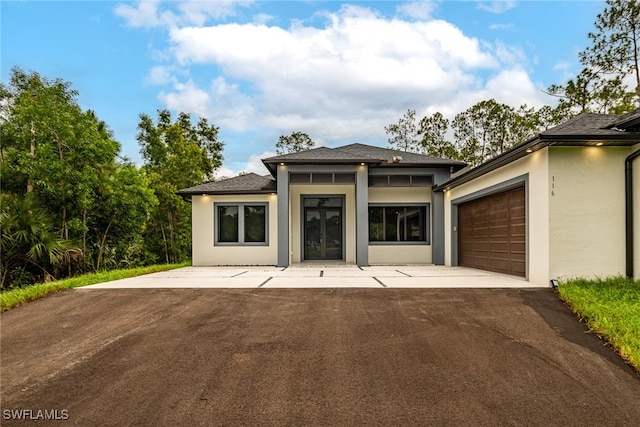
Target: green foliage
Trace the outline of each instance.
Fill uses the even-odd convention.
[[[607,0],[607,5],[602,13],[598,14],[595,24],[596,31],[587,34],[592,44],[579,54],[580,60],[584,68],[575,78],[562,85],[553,85],[548,89],[549,93],[561,98],[560,107],[575,114],[585,111],[613,114],[618,114],[633,110],[640,105],[640,70],[639,65],[640,43],[640,4],[635,0]],[[629,89],[626,83],[628,77],[633,78],[636,85],[635,89]]]
[[[185,262],[180,264],[172,264],[154,265],[129,269],[106,271],[88,274],[68,279],[45,283],[39,283],[31,286],[0,292],[0,313],[23,304],[46,296],[53,293],[68,289],[132,277],[189,266],[190,262]]]
[[[461,158],[472,165],[477,165],[504,152],[518,143],[523,142],[535,135],[538,130],[533,110],[523,106],[517,111],[512,107],[502,104],[492,99],[486,101],[482,101],[456,116],[452,125],[457,146]]]
[[[106,124],[98,119],[92,110],[83,111],[77,101],[78,94],[67,81],[47,79],[34,72],[26,73],[14,67],[9,84],[0,86],[0,174],[4,193],[33,205],[35,210],[28,210],[47,220],[38,222],[46,226],[46,233],[29,227],[29,240],[61,243],[74,241],[73,252],[65,252],[72,262],[50,262],[46,265],[30,256],[26,246],[13,246],[12,266],[2,272],[12,284],[26,284],[45,276],[58,278],[75,274],[80,271],[93,270],[129,265],[139,265],[146,262],[142,236],[150,211],[157,203],[149,182],[142,171],[130,164],[116,161],[121,146],[113,139]],[[17,208],[17,204],[6,207]]]
[[[197,185],[213,178],[214,171],[222,164],[223,142],[218,141],[218,128],[208,124],[206,119],[200,118],[196,125],[192,125],[190,115],[181,112],[173,123],[170,111],[159,109],[156,123],[147,115],[141,113],[137,137],[145,162],[144,171],[150,186],[158,200],[151,212],[144,235],[144,243],[147,261],[173,263],[182,261],[190,257],[191,245],[191,206],[174,193],[180,189]]]
[[[82,224],[82,211],[91,209],[94,199],[95,191],[101,180],[104,167],[113,163],[120,148],[118,143],[113,141],[92,111],[83,112],[77,102],[77,92],[71,89],[70,84],[57,80],[51,81],[35,73],[27,74],[14,67],[11,82],[3,103],[11,107],[6,110],[7,120],[1,126],[3,165],[2,171],[3,189],[16,194],[33,191],[52,214],[61,238],[81,238],[80,230],[71,230],[70,225],[75,218],[75,224]]]
[[[142,263],[144,259],[142,236],[144,232],[152,210],[156,208],[158,201],[144,172],[131,164],[120,164],[115,166],[109,175],[102,181],[97,198],[96,205],[100,207],[91,217],[90,226],[94,233],[93,240],[95,247],[91,252],[90,262],[94,271],[98,271],[106,267],[111,268],[131,267]]]
[[[419,143],[422,152],[428,155],[441,158],[458,159],[459,155],[454,145],[446,137],[449,127],[449,120],[445,118],[439,111],[430,116],[426,116],[421,119],[419,126],[419,134],[423,136]]]
[[[537,111],[524,105],[517,109],[491,99],[477,103],[465,111],[457,114],[451,123],[439,112],[424,117],[416,124],[415,110],[409,109],[398,123],[384,128],[390,136],[389,141],[396,149],[421,153],[437,157],[460,160],[475,166],[534,136],[539,132],[557,124],[567,117],[561,110],[544,107]],[[454,138],[453,142],[447,139],[448,134],[452,131]]]
[[[82,254],[80,250],[68,241],[58,238],[54,232],[48,214],[36,202],[32,193],[23,196],[4,194],[0,194],[0,251],[2,255],[0,265],[0,288],[11,288],[45,280],[51,280],[59,268],[63,268],[80,259]]]
[[[408,109],[406,113],[402,116],[396,124],[391,124],[385,128],[386,133],[390,136],[388,140],[389,144],[394,148],[401,151],[410,152],[419,152],[421,148],[418,125],[416,122],[416,110],[412,109]]]
[[[315,143],[308,134],[300,132],[293,132],[290,136],[280,135],[278,142],[276,144],[277,154],[281,155],[284,154],[303,151],[308,150],[314,148]]]
[[[591,280],[579,279],[568,280],[559,284],[558,291],[561,297],[572,309],[592,330],[610,343],[620,354],[626,360],[640,371],[640,281],[624,277],[613,277],[604,279]]]

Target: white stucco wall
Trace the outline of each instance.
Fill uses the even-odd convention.
[[[301,262],[303,257],[302,238],[302,226],[301,222],[302,218],[301,201],[302,196],[314,196],[341,195],[345,196],[344,207],[344,224],[345,234],[343,243],[343,247],[345,252],[345,262],[351,263],[355,263],[356,257],[356,233],[355,210],[355,185],[289,185],[290,222],[290,244],[291,262],[296,263]]]
[[[549,205],[550,227],[550,276],[559,279],[578,276],[586,278],[625,274],[625,213],[624,160],[631,151],[625,147],[550,147],[549,175],[553,190]]]
[[[472,181],[445,192],[445,265],[451,266],[453,257],[453,241],[458,238],[452,224],[452,205],[456,200],[484,190],[490,187],[502,184],[510,180],[523,175],[528,175],[528,182],[526,206],[527,210],[527,277],[530,282],[542,285],[549,283],[549,225],[548,216],[550,187],[549,186],[548,157],[548,149],[541,149],[511,163],[486,174]]]
[[[634,192],[633,196],[634,200],[634,277],[640,281],[640,156],[633,161],[633,186]],[[633,146],[629,153],[630,154],[640,149],[640,144]]]
[[[193,235],[192,262],[194,266],[248,265],[277,265],[277,195],[231,195],[229,196],[192,196],[192,213]],[[218,202],[237,202],[241,203],[254,202],[268,202],[268,246],[214,246],[214,204]]]
[[[396,264],[432,264],[432,245],[412,245],[400,244],[396,245],[380,244],[370,244],[368,247],[369,264],[373,265]],[[431,203],[431,187],[370,187],[368,190],[368,198],[369,203]],[[432,239],[433,234],[433,230],[428,230]],[[430,220],[434,214],[430,211]]]

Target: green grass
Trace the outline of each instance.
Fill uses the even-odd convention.
[[[192,263],[188,261],[180,264],[165,264],[134,268],[130,269],[116,270],[93,273],[52,282],[35,284],[27,287],[4,291],[0,293],[0,313],[20,305],[46,296],[50,294],[64,290],[131,277],[188,266]]]
[[[561,297],[581,319],[585,321],[589,328],[610,343],[623,358],[640,372],[640,281],[622,277],[609,278],[593,280],[575,279],[559,283],[558,290]]]

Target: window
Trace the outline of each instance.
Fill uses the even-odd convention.
[[[267,203],[216,203],[214,208],[216,217],[215,224],[215,243],[219,245],[265,245],[268,243],[267,220]]]
[[[369,241],[373,243],[394,242],[411,243],[409,242],[424,243],[429,243],[428,223],[429,205],[369,205]]]
[[[433,185],[433,177],[429,175],[369,175],[369,187],[424,187]]]
[[[290,184],[355,184],[355,173],[319,173],[315,172],[313,173],[291,173],[289,176],[289,180]]]

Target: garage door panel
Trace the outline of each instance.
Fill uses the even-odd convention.
[[[526,274],[526,211],[524,186],[507,191],[488,196],[462,204],[458,206],[458,260],[459,265],[523,276]]]

